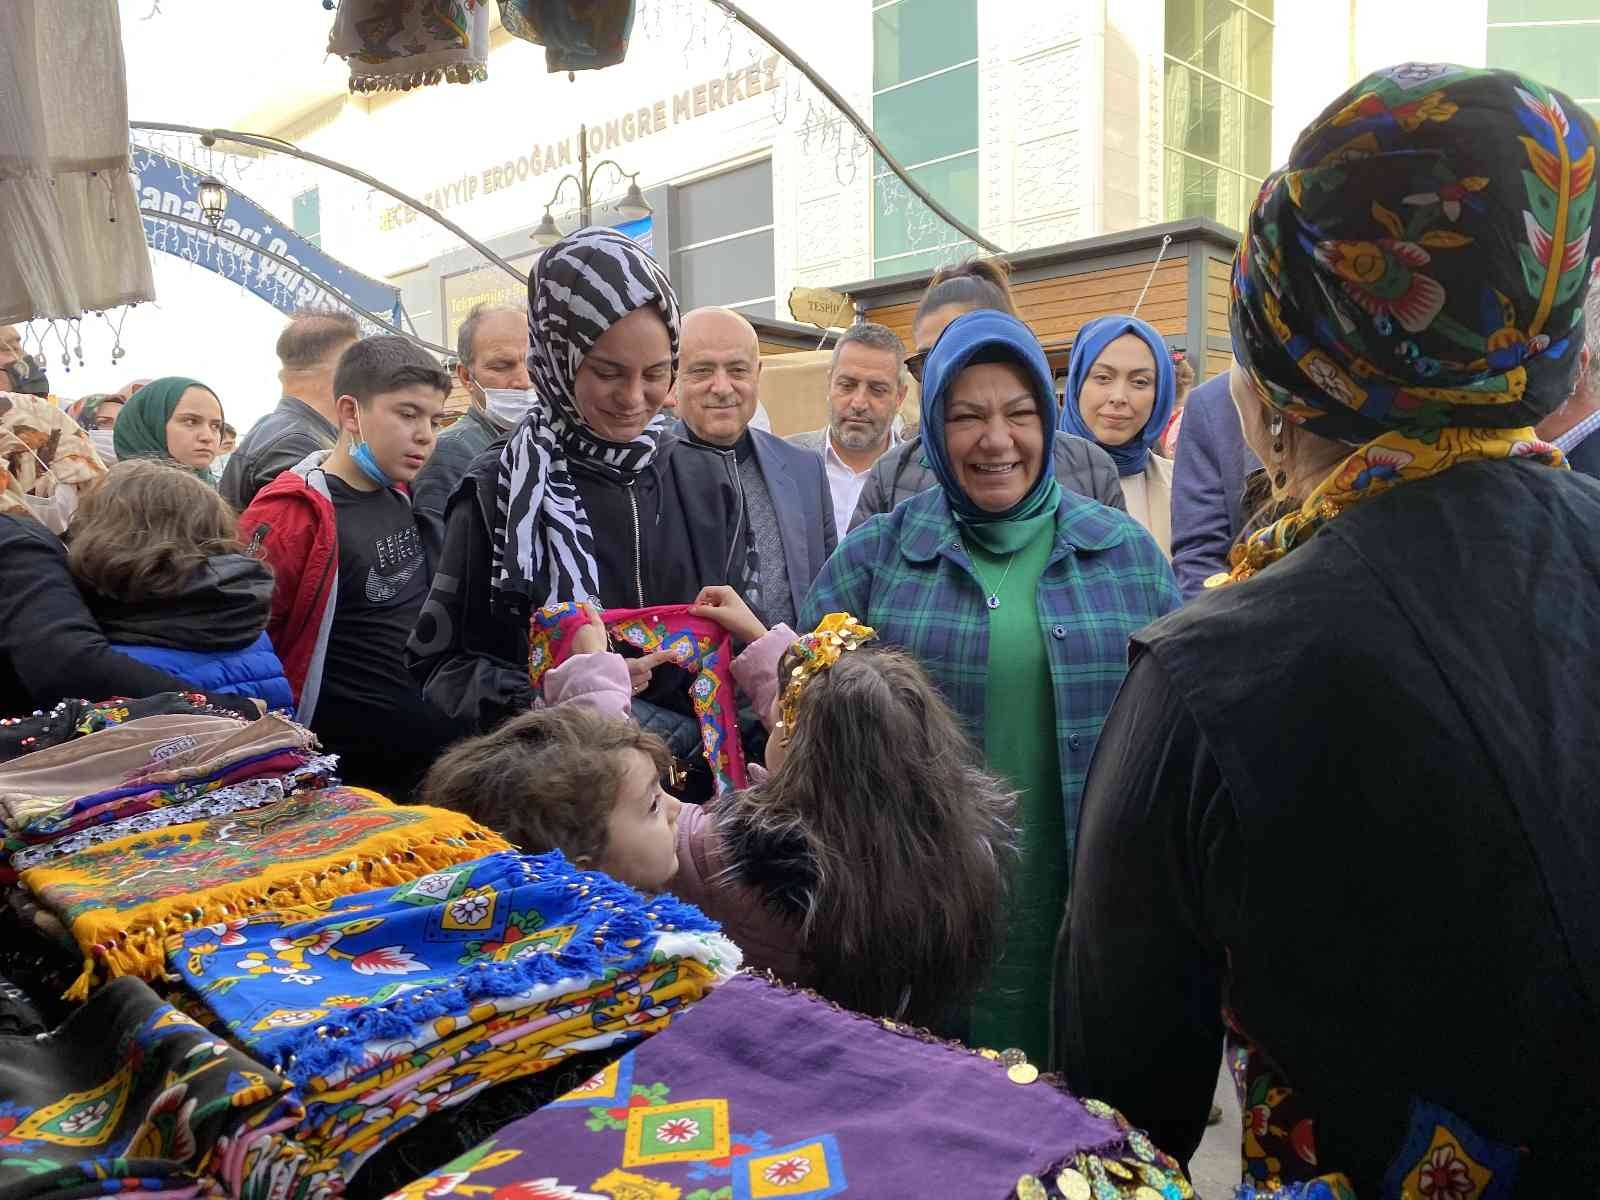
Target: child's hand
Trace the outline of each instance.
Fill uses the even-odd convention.
[[[746,643],[755,642],[768,632],[736,590],[728,586],[717,585],[703,588],[689,610],[692,615],[714,621],[725,629],[735,638]]]
[[[602,652],[608,648],[608,639],[605,624],[598,611],[587,603],[579,605],[585,616],[585,622],[573,635],[570,649],[572,654],[584,654]]]

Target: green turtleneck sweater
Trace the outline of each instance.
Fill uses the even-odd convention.
[[[988,979],[975,998],[969,1040],[974,1046],[1025,1051],[1030,1061],[1043,1067],[1048,1055],[1052,953],[1067,893],[1066,833],[1055,732],[1054,694],[1046,641],[1048,633],[1037,603],[1039,581],[1055,543],[1055,505],[1025,522],[1008,522],[1000,539],[994,526],[984,528],[989,537],[963,537],[987,592],[998,587],[1000,605],[990,611],[986,713],[983,748],[987,767],[1018,793],[1016,815],[1019,848],[1002,917],[997,957]]]

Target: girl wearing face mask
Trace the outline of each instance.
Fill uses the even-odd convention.
[[[115,393],[90,395],[81,402],[76,415],[77,422],[88,434],[89,439],[102,461],[108,466],[117,461],[114,444],[114,429],[117,418],[125,404],[124,396]]]
[[[117,459],[150,458],[176,463],[208,483],[216,484],[210,469],[220,449],[224,421],[222,405],[214,392],[196,380],[180,377],[166,377],[152,381],[135,393],[115,420],[113,444]]]
[[[675,376],[680,312],[675,294],[663,271],[643,248],[615,231],[591,228],[572,234],[542,254],[528,288],[532,378],[540,400],[511,433],[500,457],[479,457],[448,512],[443,559],[408,649],[408,658],[430,701],[484,730],[533,705],[526,635],[530,610],[548,604],[596,599],[607,608],[691,602],[705,585],[741,582],[746,556],[734,485],[717,456],[681,451],[661,411]],[[647,657],[630,659],[632,693],[646,702],[637,715],[650,724],[688,713],[684,674]],[[699,737],[691,717],[672,727],[687,730],[689,754]]]
[[[1115,315],[1090,320],[1078,331],[1069,360],[1066,403],[1061,408],[1060,429],[1093,441],[1111,455],[1120,477],[1127,511],[1148,529],[1170,559],[1171,534],[1170,521],[1172,462],[1155,452],[1169,422],[1176,397],[1176,378],[1170,352],[1162,336],[1149,324],[1133,316]]]

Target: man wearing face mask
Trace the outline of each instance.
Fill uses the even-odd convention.
[[[475,458],[510,432],[520,421],[535,397],[526,363],[529,347],[527,316],[521,308],[481,304],[473,308],[458,330],[456,378],[470,395],[470,408],[440,436],[431,459],[412,485],[413,508],[442,522],[447,502]]]

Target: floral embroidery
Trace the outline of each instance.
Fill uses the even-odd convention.
[[[1503,1200],[1514,1192],[1521,1156],[1517,1150],[1482,1136],[1459,1116],[1437,1105],[1413,1098],[1407,1138],[1384,1177],[1384,1194],[1428,1200]]]
[[[664,1122],[655,1130],[655,1136],[658,1141],[674,1144],[690,1141],[699,1136],[700,1126],[695,1120],[688,1118],[681,1118]]]
[[[1570,108],[1566,98],[1512,73],[1410,63],[1366,78],[1336,104],[1332,115],[1302,133],[1290,166],[1267,179],[1258,195],[1233,266],[1230,317],[1237,363],[1262,401],[1312,433],[1357,447],[1351,458],[1310,492],[1298,509],[1252,535],[1230,555],[1231,570],[1208,581],[1208,587],[1243,580],[1304,542],[1348,507],[1399,483],[1429,477],[1464,461],[1525,457],[1557,468],[1565,465],[1559,450],[1537,440],[1533,427],[1555,397],[1567,395],[1576,374],[1582,286],[1600,260],[1600,244],[1589,236],[1596,197],[1595,122]]]
[[[762,1176],[770,1183],[785,1185],[799,1182],[811,1174],[811,1163],[805,1158],[796,1156],[780,1159],[767,1165],[762,1172]]]

